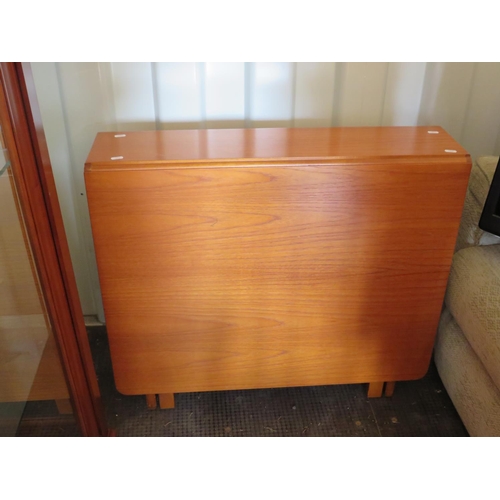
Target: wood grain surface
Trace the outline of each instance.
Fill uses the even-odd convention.
[[[266,165],[252,160],[201,165],[201,155],[185,144],[182,158],[199,155],[200,164],[181,166],[170,152],[169,160],[151,167],[151,158],[157,154],[147,148],[159,136],[154,131],[144,145],[144,166],[122,160],[120,168],[92,161],[104,154],[101,141],[90,154],[86,170],[87,192],[116,385],[123,394],[142,394],[408,380],[422,377],[428,368],[470,170],[470,157],[443,131],[434,135],[420,128],[384,130],[371,129],[310,129],[287,147],[313,155],[312,145],[326,137],[356,137],[359,149],[336,149],[336,143],[322,146],[321,153],[331,152],[331,158],[314,165],[296,163]],[[294,137],[292,131],[269,131],[268,158],[282,158],[281,142],[271,149],[276,136]],[[264,131],[216,131],[231,138],[236,135],[267,137]],[[437,153],[444,143],[458,153]],[[407,150],[400,143],[403,131],[408,139]],[[435,149],[436,135],[445,141]],[[387,142],[379,144],[380,133]],[[413,142],[419,136],[420,147]]]
[[[285,164],[311,162],[323,164],[341,160],[352,162],[369,159],[395,159],[399,157],[441,157],[441,161],[458,156],[466,156],[467,152],[440,127],[340,127],[319,129],[305,128],[182,130],[98,133],[87,160],[88,168],[111,168],[115,169],[154,168],[161,166],[180,166],[184,168],[222,164],[236,166],[244,164],[273,163],[280,162]],[[457,153],[445,153],[447,149]]]

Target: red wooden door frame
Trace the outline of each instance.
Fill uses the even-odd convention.
[[[54,335],[57,344],[71,397],[75,416],[83,436],[108,436],[100,394],[85,326],[58,199],[31,70],[29,63],[0,63],[0,114],[6,146],[9,151],[12,170],[24,219]]]

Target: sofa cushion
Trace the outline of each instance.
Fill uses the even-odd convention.
[[[445,302],[457,323],[496,385],[500,388],[500,245],[494,245],[462,249],[454,256],[445,298]]]
[[[459,327],[446,308],[442,314],[435,345],[434,358],[441,379],[455,407],[468,431],[471,436],[500,436],[500,392],[489,375],[485,371],[484,366],[475,353]]]
[[[469,188],[471,192],[480,204],[484,205],[498,162],[499,158],[498,156],[485,156],[476,158],[473,176],[471,171],[471,177],[469,183]]]
[[[491,234],[483,231],[477,226],[483,209],[496,168],[499,158],[496,156],[485,156],[477,158],[472,167],[458,236],[455,251],[472,246],[497,244],[500,243],[500,237]]]

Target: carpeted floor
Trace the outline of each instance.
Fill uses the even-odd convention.
[[[106,332],[104,327],[93,327],[88,330],[109,426],[115,428],[118,436],[265,436],[271,437],[286,436],[462,436],[468,435],[443,386],[433,362],[425,378],[417,381],[397,383],[394,395],[390,398],[367,399],[367,384],[275,389],[175,394],[175,409],[149,410],[143,396],[124,396],[117,392],[114,385]]]

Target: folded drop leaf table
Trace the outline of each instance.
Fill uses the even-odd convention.
[[[173,393],[315,385],[369,383],[369,396],[380,396],[386,383],[386,393],[392,393],[394,382],[424,377],[429,365],[471,166],[469,154],[440,127],[349,127],[345,128],[177,130],[101,133],[96,137],[85,166],[86,189],[116,387],[124,395],[146,394],[149,406],[154,407],[158,393],[161,408],[173,406]]]

